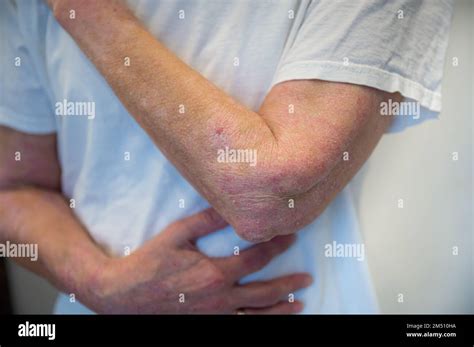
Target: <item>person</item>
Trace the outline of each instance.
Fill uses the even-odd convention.
[[[441,79],[452,8],[452,2],[390,1],[212,1],[134,1],[50,0],[2,2],[1,18],[3,51],[0,114],[2,168],[0,172],[0,234],[3,240],[39,244],[39,264],[22,260],[24,265],[46,277],[61,290],[55,313],[375,313],[377,305],[367,266],[367,257],[335,252],[334,247],[364,249],[348,184],[367,159],[383,135],[435,117],[441,108]],[[421,115],[397,113],[406,102],[421,106]]]

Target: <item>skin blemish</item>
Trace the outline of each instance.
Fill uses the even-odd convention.
[[[222,135],[224,129],[222,128],[224,127],[218,127],[215,132],[217,136],[218,134],[219,136]]]

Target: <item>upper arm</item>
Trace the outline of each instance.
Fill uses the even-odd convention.
[[[24,185],[32,185],[54,190],[60,190],[60,168],[57,155],[56,144],[56,135],[31,135],[21,132],[16,131],[10,128],[0,126],[0,189],[4,189]]]
[[[372,137],[376,143],[391,122],[391,117],[380,115],[380,104],[390,98],[397,102],[402,97],[397,93],[389,93],[367,87],[343,83],[314,80],[292,80],[275,85],[265,99],[259,112],[271,129],[277,139],[278,147],[278,160],[273,164],[268,165],[276,174],[280,173],[279,177],[287,177],[290,181],[282,183],[284,192],[288,187],[288,193],[296,193],[305,191],[317,181],[326,176],[342,158],[344,152],[350,149],[355,140],[368,126],[380,131],[368,132],[367,136]],[[369,155],[373,149],[372,145],[357,149]],[[298,178],[298,186],[294,185]]]
[[[391,121],[390,117],[380,115],[380,103],[390,98],[398,102],[402,96],[384,92],[371,88],[340,83],[304,80],[280,83],[273,88],[267,96],[259,112],[273,132],[277,146],[271,150],[271,154],[266,154],[262,164],[259,158],[258,184],[247,192],[247,201],[252,201],[252,208],[246,207],[244,215],[239,215],[236,227],[237,233],[246,239],[257,241],[267,240],[276,235],[294,232],[313,221],[354,176],[370,155]],[[288,209],[289,199],[294,200],[294,209]],[[347,160],[342,159],[347,151]]]

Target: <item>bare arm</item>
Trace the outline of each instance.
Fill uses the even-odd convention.
[[[316,81],[292,81],[279,84],[272,89],[259,112],[254,112],[234,100],[180,60],[150,34],[119,1],[100,2],[71,0],[58,2],[50,1],[58,20],[73,37],[107,80],[124,105],[167,157],[236,230],[244,238],[255,241],[267,240],[278,234],[292,233],[316,218],[333,198],[348,182],[368,157],[390,121],[377,115],[380,102],[390,97],[397,99],[399,96],[355,85]],[[218,151],[227,147],[233,149],[250,149],[256,151],[258,160],[255,168],[246,163],[222,163],[217,160]],[[77,11],[76,20],[69,20],[67,16],[71,7]],[[350,152],[350,161],[342,162],[343,151]],[[130,57],[131,66],[123,65],[124,57]],[[289,199],[295,200],[295,209],[288,208]],[[185,105],[185,115],[178,112],[180,105]],[[288,112],[290,103],[295,108],[294,114]]]
[[[81,296],[85,295],[94,285],[94,276],[105,259],[105,255],[94,244],[83,227],[73,214],[61,192],[59,183],[60,171],[56,154],[55,135],[36,136],[22,133],[0,126],[0,242],[8,241],[18,244],[37,244],[39,254],[37,262],[22,258],[12,258],[28,269],[48,279],[61,290]],[[20,155],[19,160],[15,160],[16,153]]]
[[[97,312],[102,313],[231,313],[240,308],[249,313],[294,313],[302,310],[302,302],[290,303],[284,300],[288,294],[309,285],[312,279],[306,274],[294,274],[264,282],[256,282],[243,286],[237,284],[241,278],[260,269],[292,244],[294,237],[281,237],[245,250],[237,257],[210,258],[200,252],[195,246],[195,239],[226,226],[225,222],[212,208],[172,224],[161,233],[129,256],[122,258],[109,258],[94,242],[68,206],[60,191],[59,179],[60,171],[56,154],[56,135],[39,136],[29,135],[0,126],[0,243],[37,244],[39,253],[37,262],[22,258],[13,258],[23,266],[51,281],[59,289],[68,293],[74,293],[81,302]],[[186,305],[178,301],[180,293],[186,293]],[[14,159],[17,152],[22,156],[20,162]]]

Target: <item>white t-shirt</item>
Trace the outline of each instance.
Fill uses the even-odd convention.
[[[369,1],[253,0],[223,1],[214,0],[176,1],[140,0],[128,3],[151,32],[182,59],[233,97],[253,110],[257,110],[272,86],[281,81],[296,79],[320,79],[365,85],[391,92],[397,91],[421,104],[421,118],[397,116],[392,130],[397,130],[437,115],[441,107],[441,81],[452,8],[451,1]],[[75,200],[75,212],[95,240],[110,253],[121,256],[128,247],[133,251],[174,221],[204,209],[208,204],[161,153],[125,109],[104,80],[70,37],[56,22],[42,0],[0,1],[0,32],[1,38],[0,123],[24,132],[39,134],[57,132],[64,195]],[[262,270],[247,277],[245,281],[268,279],[294,272],[311,272],[316,280],[312,286],[296,293],[296,297],[305,303],[305,313],[370,313],[378,311],[367,267],[367,257],[328,257],[328,245],[363,245],[349,189],[345,188],[319,218],[299,232],[297,242]],[[202,251],[211,256],[232,255],[235,246],[249,247],[230,227],[200,240],[198,244]],[[95,102],[95,119],[81,116],[56,116],[54,104],[65,100],[76,102]],[[62,313],[90,312],[78,303],[70,303],[64,294],[59,300],[56,311]]]

